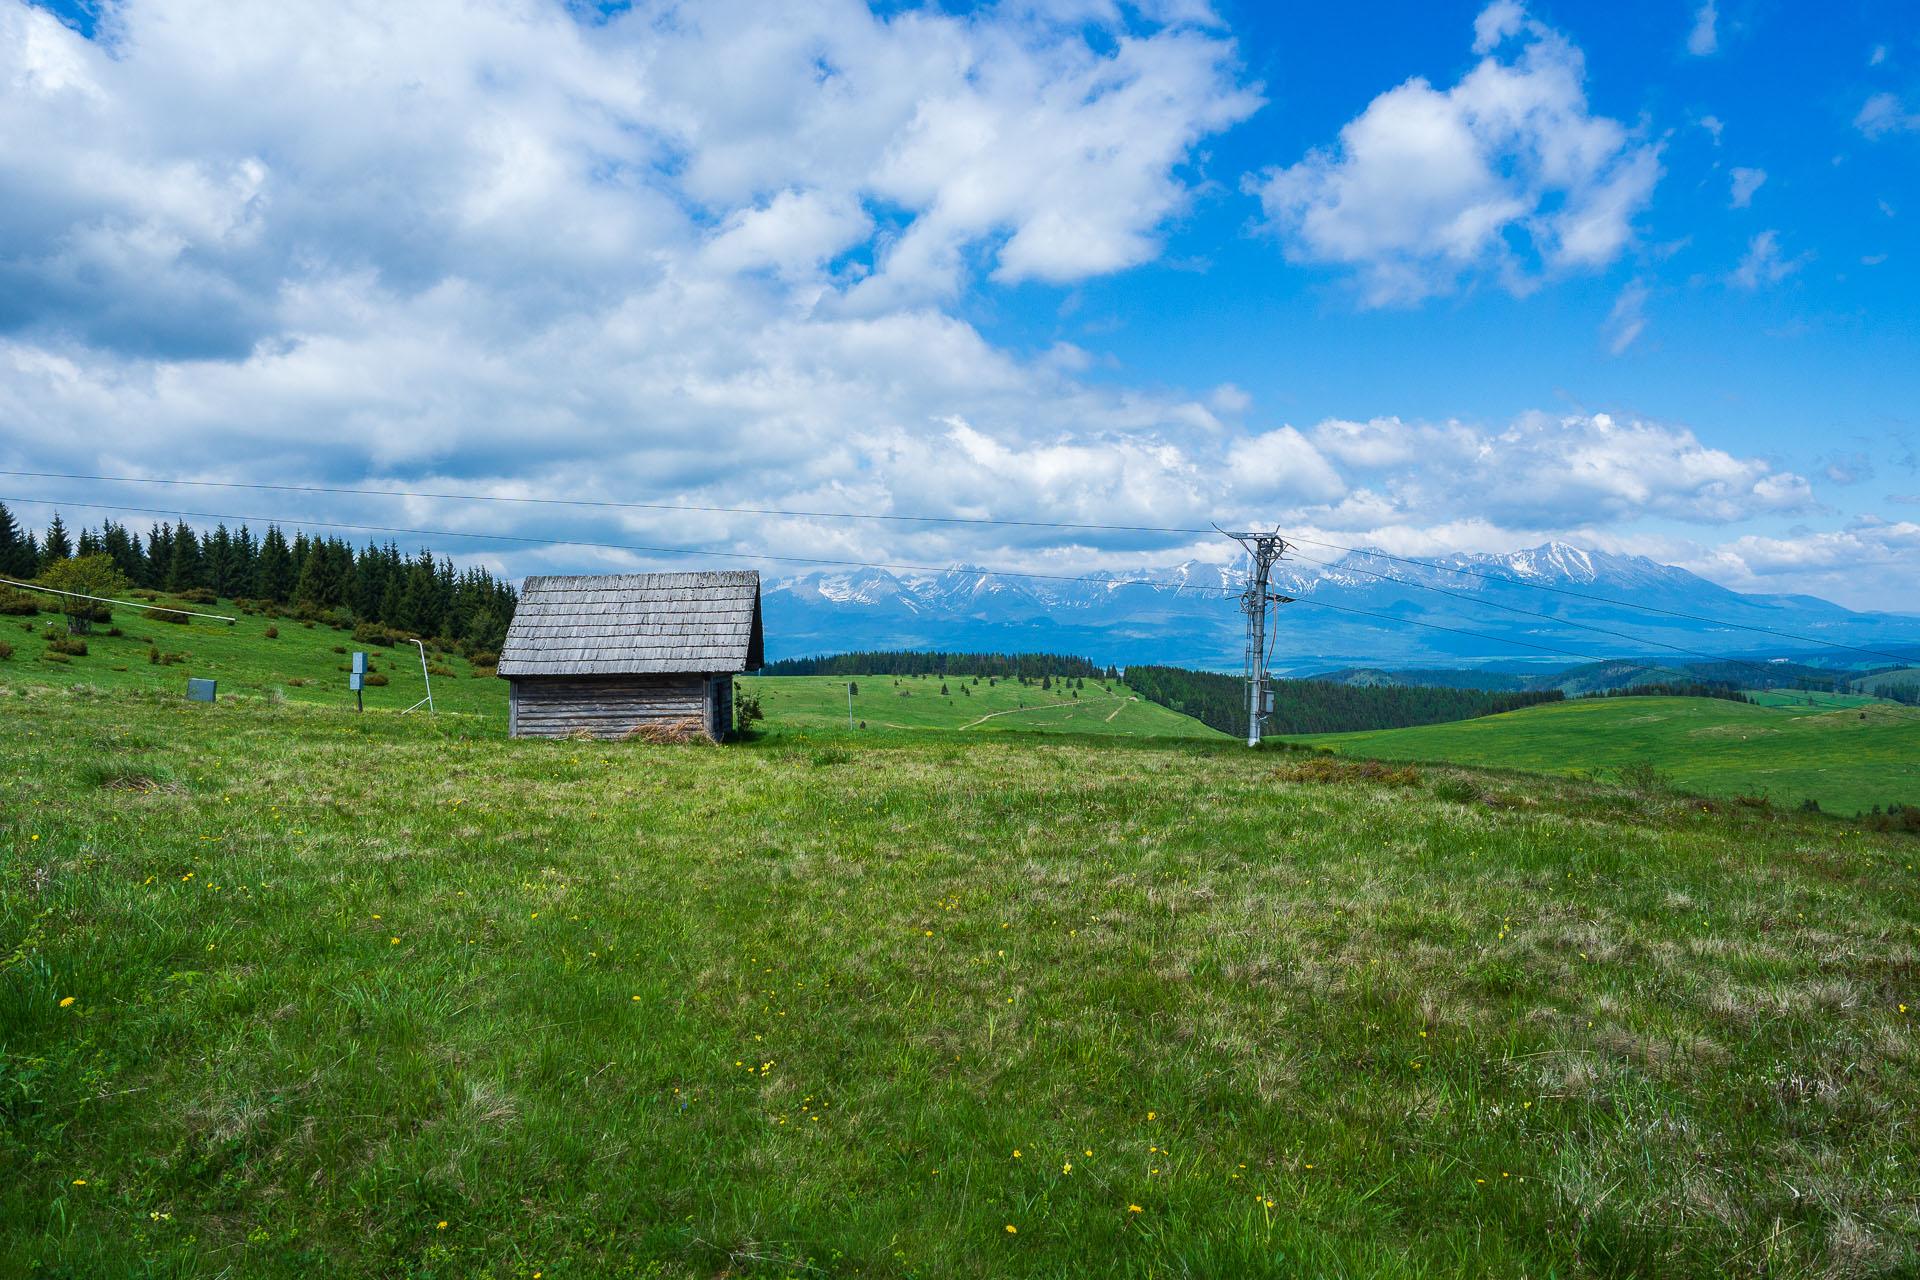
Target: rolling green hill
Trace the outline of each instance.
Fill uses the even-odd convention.
[[[62,662],[49,656],[44,631],[64,632],[64,620],[56,613],[0,618],[0,639],[13,646],[14,656],[0,663],[0,681],[89,685],[111,693],[138,691],[183,693],[189,676],[216,679],[221,696],[275,699],[337,707],[353,706],[345,668],[354,649],[366,651],[390,684],[365,690],[368,711],[398,711],[426,696],[418,650],[408,643],[389,648],[356,642],[350,633],[282,617],[240,614],[228,602],[201,606],[163,595],[154,604],[236,616],[234,625],[200,619],[183,626],[149,618],[143,609],[116,608],[114,618],[86,637],[87,653]],[[949,695],[940,697],[941,677],[861,677],[854,715],[874,729],[936,729],[979,733],[1013,729],[1142,737],[1221,737],[1197,721],[1146,701],[1119,684],[1088,680],[1078,689],[1061,680],[1048,690],[1003,679],[992,684],[948,677]],[[743,678],[742,687],[759,692],[768,729],[846,727],[846,682],[838,677]],[[505,724],[507,684],[454,654],[435,655],[430,659],[455,674],[432,676],[435,709],[490,718]],[[181,660],[163,665],[149,661],[150,647]]]
[[[351,631],[337,631],[324,624],[238,613],[229,602],[193,605],[162,594],[155,605],[236,617],[234,625],[198,618],[183,626],[147,617],[144,610],[115,606],[111,622],[99,623],[85,639],[87,653],[62,662],[48,656],[47,628],[64,635],[65,621],[58,613],[44,612],[32,617],[0,616],[0,639],[13,647],[12,659],[0,662],[0,680],[89,685],[111,693],[138,691],[184,693],[188,677],[215,679],[221,695],[348,707],[354,704],[345,669],[352,651],[361,649],[390,683],[365,690],[366,709],[396,711],[412,705],[427,694],[418,649],[408,642],[390,648],[353,641]],[[430,660],[455,674],[432,676],[435,710],[506,718],[506,683],[487,673],[478,676],[470,663],[455,654],[435,654]],[[150,649],[179,657],[173,664],[150,661]],[[107,633],[112,627],[125,633],[117,637]]]
[[[1920,804],[1920,711],[1887,703],[1820,695],[1821,706],[1798,705],[1799,695],[1772,695],[1789,705],[1750,705],[1704,698],[1635,698],[1577,699],[1469,721],[1413,728],[1294,738],[1343,753],[1395,760],[1441,761],[1566,774],[1594,772],[1609,776],[1636,766],[1649,767],[1683,786],[1709,795],[1766,794],[1775,804],[1796,805],[1809,797],[1830,811],[1849,813],[1891,803]]]
[[[1585,779],[1379,767],[1216,740],[812,730],[725,747],[508,740],[485,721],[366,715],[257,697],[192,708],[173,695],[11,682],[0,691],[0,1276],[313,1278],[971,1277],[1907,1276],[1920,1271],[1911,1117],[1920,1094],[1920,991],[1914,961],[1920,843],[1826,816],[1721,806]]]
[[[1052,690],[1013,681],[931,676],[798,676],[742,678],[742,687],[758,696],[769,728],[847,728],[849,679],[859,687],[852,706],[854,723],[865,722],[870,729],[944,730],[974,734],[1018,730],[1144,737],[1185,737],[1220,740],[1225,737],[1196,720],[1145,700],[1121,683],[1086,679],[1083,687],[1070,687],[1067,681],[1055,681]]]

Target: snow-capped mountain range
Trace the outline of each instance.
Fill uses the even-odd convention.
[[[1920,617],[1851,611],[1812,596],[1744,595],[1658,561],[1550,543],[1504,555],[1458,554],[1411,563],[1374,551],[1343,553],[1307,546],[1274,567],[1272,589],[1297,601],[1278,609],[1272,664],[1276,671],[1302,673],[1344,665],[1570,664],[1591,657],[1631,656],[1696,661],[1704,657],[1816,653],[1813,641],[1920,653]],[[1244,566],[1195,562],[1152,575],[1097,573],[1071,579],[957,567],[938,573],[896,573],[881,569],[815,572],[768,583],[764,597],[767,654],[772,659],[857,650],[920,649],[1069,652],[1120,665],[1150,662],[1234,670],[1242,660],[1243,630],[1238,600],[1245,581]],[[1830,649],[1834,662],[1875,662],[1869,655]]]

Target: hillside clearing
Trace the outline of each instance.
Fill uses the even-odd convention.
[[[1015,680],[964,677],[863,675],[750,677],[740,679],[741,688],[758,696],[771,728],[844,730],[848,723],[848,683],[859,686],[853,708],[854,720],[875,727],[979,733],[1019,730],[1148,738],[1177,737],[1226,741],[1225,736],[1190,717],[1143,699],[1125,684],[1089,679],[1076,686],[1063,678],[1044,690],[1037,680],[1024,685]]]
[[[1324,756],[1112,738],[792,733],[726,748],[505,740],[482,723],[10,686],[0,692],[0,930],[1,1273],[296,1276],[871,1275],[1139,1275],[1890,1275],[1920,1265],[1920,1179],[1906,1131],[1920,1077],[1917,843],[1824,818],[1698,805],[1585,781],[1386,771]]]

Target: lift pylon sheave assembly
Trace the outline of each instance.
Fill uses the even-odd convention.
[[[1247,686],[1248,746],[1257,747],[1261,739],[1263,719],[1273,710],[1272,694],[1268,687],[1267,662],[1267,610],[1270,603],[1292,603],[1292,598],[1271,593],[1269,585],[1271,567],[1282,558],[1289,546],[1277,533],[1221,531],[1224,535],[1242,544],[1247,550],[1251,560],[1249,579],[1240,599],[1246,618],[1245,677]]]

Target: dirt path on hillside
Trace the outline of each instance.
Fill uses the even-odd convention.
[[[1033,707],[1019,707],[985,715],[976,720],[959,726],[959,732],[996,717],[1011,714],[1018,714],[1062,707],[1085,706],[1087,701],[1071,701],[1037,705]],[[1117,715],[1119,710],[1124,708],[1124,704],[1113,713]],[[1114,717],[1110,715],[1106,720],[1110,720]]]
[[[1127,703],[1132,702],[1136,702],[1139,700],[1137,696],[1130,696],[1121,700],[1122,705],[1116,708],[1109,716],[1105,718],[1105,722],[1110,723],[1121,711],[1125,709]]]

